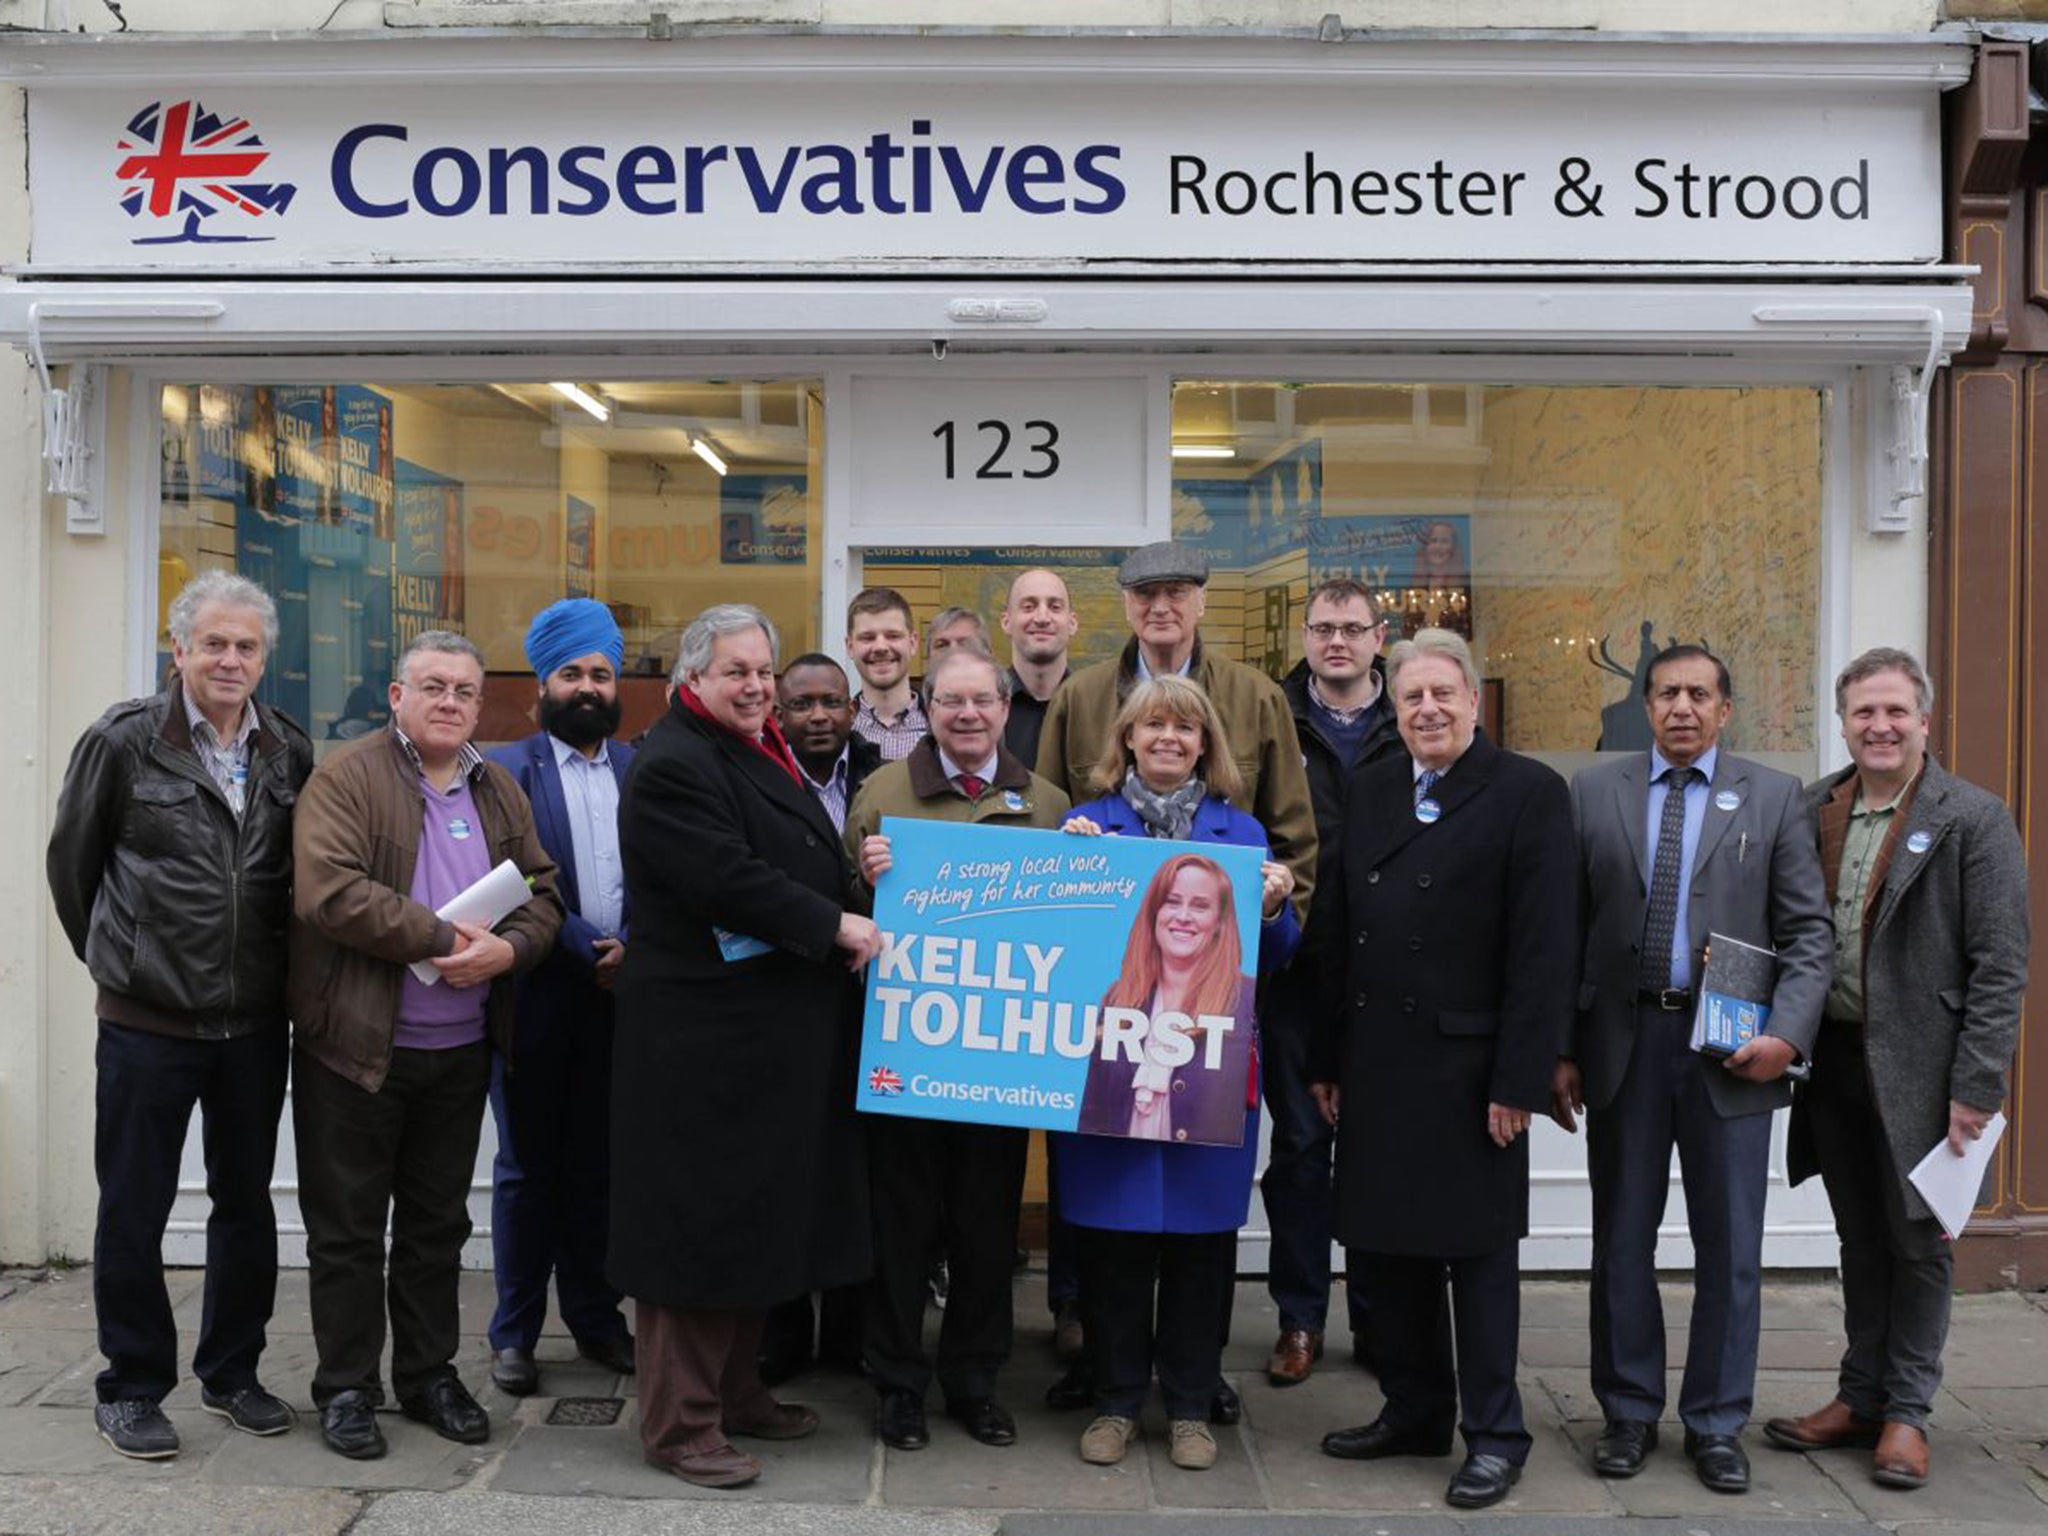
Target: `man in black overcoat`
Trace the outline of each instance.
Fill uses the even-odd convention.
[[[1548,767],[1498,748],[1477,730],[1479,678],[1461,637],[1428,628],[1389,654],[1389,683],[1406,752],[1363,768],[1350,781],[1341,843],[1327,860],[1311,923],[1309,956],[1324,993],[1309,1065],[1313,1093],[1338,1130],[1332,1227],[1372,1286],[1371,1341],[1387,1402],[1374,1423],[1328,1434],[1323,1450],[1346,1459],[1448,1454],[1456,1415],[1469,1453],[1445,1494],[1454,1507],[1481,1508],[1505,1498],[1531,1448],[1515,1380],[1519,1322],[1518,1245],[1528,1228],[1528,1120],[1549,1105],[1551,1066],[1568,1027],[1573,981],[1572,829],[1566,784]]]

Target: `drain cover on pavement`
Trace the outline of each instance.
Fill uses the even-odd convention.
[[[556,1400],[545,1421],[549,1426],[592,1427],[609,1426],[616,1423],[624,1406],[624,1400],[616,1397],[566,1397]]]

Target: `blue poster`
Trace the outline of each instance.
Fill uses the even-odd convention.
[[[566,596],[587,598],[595,596],[596,532],[596,508],[593,504],[576,495],[565,495],[566,555],[564,588]]]
[[[392,571],[391,632],[394,655],[424,630],[462,627],[464,608],[462,550],[465,493],[461,482],[408,461],[398,460],[394,472],[394,545]]]
[[[392,536],[393,473],[392,456],[392,406],[389,399],[361,385],[340,385],[332,389],[336,442],[337,507],[339,516],[350,525],[360,527],[376,539],[389,540]]]
[[[276,433],[275,442],[276,505],[280,514],[296,522],[334,522],[338,517],[328,456],[334,449],[334,394],[331,386],[280,386],[269,392],[274,396]]]
[[[1445,627],[1469,637],[1473,632],[1471,584],[1471,519],[1467,514],[1442,515],[1327,515],[1309,526],[1309,578],[1312,583],[1342,576],[1358,580],[1374,593],[1382,615],[1390,621],[1389,642],[1412,635],[1426,625]]]
[[[720,480],[719,559],[724,565],[801,564],[806,559],[808,516],[807,476],[801,470],[774,474],[730,475]]]
[[[876,889],[875,918],[888,943],[870,966],[856,1105],[869,1113],[1230,1145],[1240,1144],[1251,1077],[1262,850],[1230,846],[1067,834],[887,817],[882,824],[894,861]]]
[[[203,384],[198,387],[198,428],[197,489],[199,496],[233,502],[243,482],[238,441],[240,426],[240,391],[231,385]]]

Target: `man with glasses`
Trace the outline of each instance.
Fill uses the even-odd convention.
[[[294,829],[294,917],[290,937],[290,1005],[296,1029],[293,1084],[301,1205],[307,1227],[311,1316],[318,1361],[312,1392],[328,1447],[352,1460],[381,1457],[387,1448],[372,1411],[384,1398],[380,1374],[387,1300],[385,1229],[391,1230],[388,1282],[393,1386],[403,1414],[462,1444],[485,1442],[490,1420],[457,1377],[453,1361],[460,1342],[457,1285],[493,1046],[511,1057],[513,975],[547,957],[563,918],[555,872],[516,779],[473,747],[484,677],[482,654],[452,631],[426,631],[407,646],[390,689],[391,729],[338,747],[305,784]],[[527,878],[532,898],[493,927],[441,919],[439,909],[508,858]]]
[[[1198,626],[1206,609],[1207,557],[1194,546],[1170,540],[1135,549],[1117,572],[1133,636],[1117,660],[1082,669],[1055,695],[1048,709],[1039,749],[1038,773],[1068,795],[1082,789],[1104,749],[1110,726],[1124,696],[1137,680],[1166,675],[1186,676],[1203,688],[1220,717],[1245,784],[1244,807],[1267,831],[1274,859],[1288,865],[1296,880],[1293,897],[1298,917],[1305,921],[1314,884],[1317,841],[1311,796],[1294,721],[1278,685],[1257,670],[1202,646]]]
[[[878,1394],[877,1429],[887,1446],[910,1451],[928,1444],[924,1398],[935,1373],[951,1416],[982,1444],[1007,1446],[1016,1440],[1015,1420],[995,1396],[996,1374],[1009,1356],[1013,1332],[1012,1270],[1029,1132],[1021,1128],[875,1115],[868,1123],[875,1259],[867,1316],[866,1355]],[[878,830],[886,815],[970,824],[1055,829],[1070,808],[1069,796],[1031,772],[1001,745],[1008,714],[1009,677],[986,652],[961,645],[938,654],[923,683],[931,732],[906,758],[883,766],[866,782],[846,819],[845,842],[871,886],[890,868],[889,842]],[[934,1363],[922,1343],[927,1274],[935,1252],[948,1254],[952,1279]]]
[[[1272,1121],[1270,1161],[1259,1182],[1271,1232],[1268,1287],[1279,1314],[1279,1335],[1266,1366],[1269,1381],[1278,1388],[1306,1381],[1322,1353],[1331,1279],[1330,1205],[1333,1133],[1308,1090],[1307,1057],[1313,1030],[1314,990],[1306,976],[1289,969],[1274,977],[1268,987],[1262,1033],[1263,1086]],[[1387,629],[1368,590],[1348,577],[1320,583],[1309,595],[1303,628],[1305,658],[1282,683],[1301,744],[1313,805],[1318,847],[1333,848],[1341,841],[1346,790],[1355,769],[1403,751],[1379,653]],[[1368,1302],[1357,1266],[1352,1266],[1347,1293],[1354,1357],[1369,1364],[1365,1327]]]

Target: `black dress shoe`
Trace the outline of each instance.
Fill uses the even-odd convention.
[[[492,1382],[502,1391],[513,1396],[527,1396],[535,1392],[539,1384],[538,1368],[532,1351],[519,1348],[507,1348],[494,1352],[490,1374]]]
[[[991,1396],[948,1401],[946,1411],[948,1416],[961,1424],[972,1438],[983,1444],[993,1446],[1008,1446],[1014,1444],[1017,1438],[1015,1422],[1010,1412]]]
[[[631,1334],[623,1331],[615,1336],[578,1338],[576,1342],[578,1352],[581,1357],[617,1374],[632,1376],[635,1372],[635,1345]]]
[[[1073,1363],[1044,1391],[1045,1406],[1056,1411],[1067,1411],[1090,1407],[1093,1402],[1092,1380],[1084,1359]]]
[[[1609,1419],[1596,1442],[1592,1459],[1594,1468],[1600,1476],[1612,1478],[1630,1478],[1642,1471],[1648,1455],[1658,1444],[1658,1426],[1654,1421]]]
[[[481,1444],[489,1439],[490,1421],[486,1412],[454,1376],[434,1378],[419,1395],[400,1401],[401,1410],[407,1418],[426,1424],[443,1437],[462,1444]]]
[[[1239,1394],[1228,1382],[1219,1379],[1211,1398],[1208,1411],[1208,1419],[1211,1424],[1221,1426],[1233,1426],[1240,1422],[1242,1415],[1242,1404]]]
[[[924,1448],[930,1443],[924,1405],[919,1398],[906,1391],[891,1391],[879,1395],[877,1407],[877,1433],[886,1445],[899,1450],[915,1450]]]
[[[1711,1491],[1733,1494],[1747,1493],[1750,1486],[1750,1466],[1737,1436],[1726,1434],[1699,1434],[1687,1429],[1684,1447],[1687,1456],[1692,1460],[1700,1482]]]
[[[1342,1459],[1371,1460],[1394,1456],[1443,1456],[1450,1453],[1453,1432],[1447,1427],[1440,1430],[1404,1429],[1389,1425],[1381,1418],[1366,1425],[1336,1430],[1326,1434],[1321,1443],[1324,1454]]]
[[[1469,1509],[1485,1508],[1501,1501],[1521,1476],[1521,1468],[1503,1457],[1485,1453],[1475,1453],[1468,1456],[1447,1487],[1445,1500],[1454,1507]]]
[[[336,1394],[321,1410],[321,1429],[323,1441],[330,1449],[347,1458],[362,1460],[381,1458],[386,1454],[387,1445],[376,1423],[371,1396],[363,1390],[349,1390]]]
[[[218,1393],[203,1385],[200,1392],[202,1406],[209,1412],[225,1418],[238,1430],[256,1436],[266,1437],[286,1433],[296,1421],[295,1411],[281,1399],[254,1382]]]

